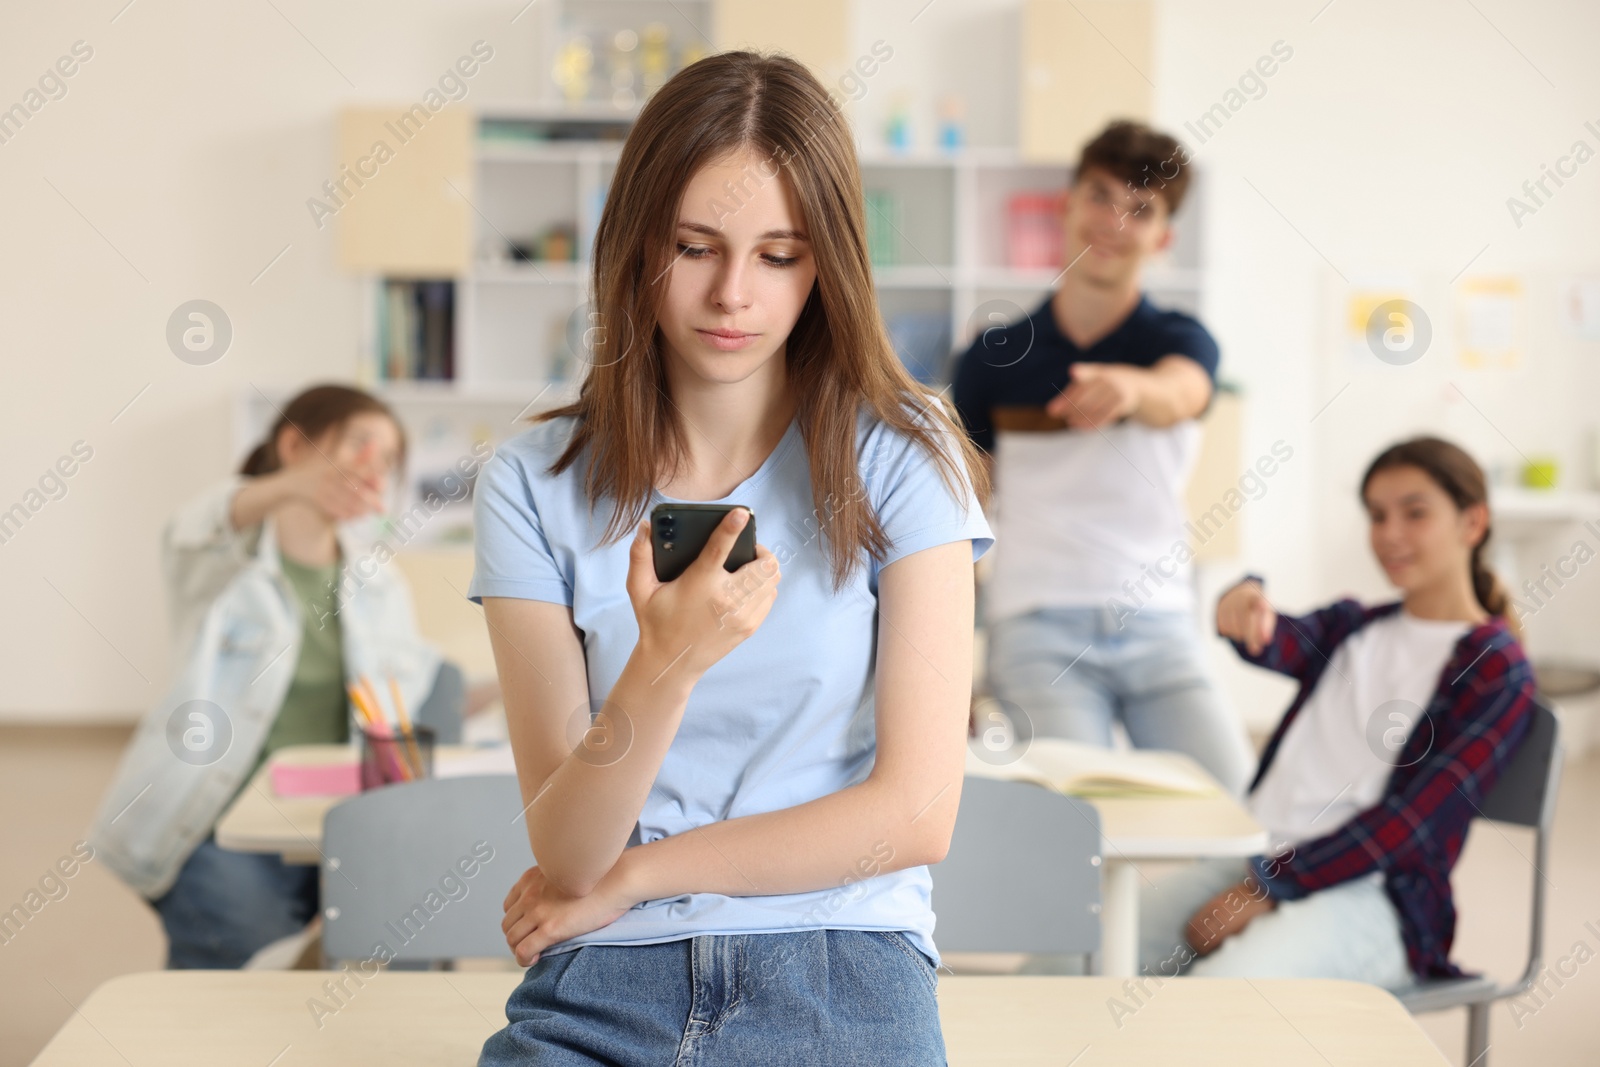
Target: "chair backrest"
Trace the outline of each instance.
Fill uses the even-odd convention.
[[[1536,698],[1530,728],[1500,778],[1482,804],[1481,816],[1490,820],[1536,828],[1548,828],[1552,820],[1560,768],[1558,720],[1553,710],[1540,698]]]
[[[936,917],[934,941],[941,952],[1097,953],[1101,943],[1100,919],[1101,836],[1099,814],[1091,804],[1029,783],[966,777],[956,825],[946,859],[931,868],[932,904]]]
[[[462,736],[466,691],[464,675],[459,666],[447,660],[442,661],[437,672],[432,690],[417,710],[416,721],[418,725],[426,726],[434,730],[437,742],[441,744],[454,744],[460,742]]]
[[[501,929],[502,902],[516,880],[533,864],[520,791],[514,774],[425,780],[387,786],[362,793],[334,806],[325,817],[321,872],[324,956],[330,960],[437,960],[468,957],[510,957]]]
[[[1479,812],[1482,818],[1535,829],[1528,959],[1521,978],[1513,985],[1500,987],[1497,997],[1514,996],[1531,989],[1542,966],[1542,954],[1550,832],[1553,823],[1561,769],[1559,718],[1542,697],[1536,696],[1530,726],[1505,770],[1483,802]]]

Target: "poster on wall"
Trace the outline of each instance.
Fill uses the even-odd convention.
[[[1564,285],[1562,295],[1563,318],[1570,331],[1578,338],[1585,341],[1600,341],[1600,276],[1579,276],[1569,278]]]
[[[1484,276],[1465,280],[1455,291],[1459,338],[1458,359],[1461,368],[1474,370],[1513,370],[1521,365],[1526,344],[1525,286],[1520,278],[1513,276]]]
[[[1418,285],[1412,276],[1395,273],[1370,273],[1352,279],[1345,296],[1344,323],[1344,347],[1351,364],[1358,366],[1372,366],[1375,360],[1385,364],[1398,365],[1414,362],[1427,352],[1432,330],[1425,313],[1417,302]]]

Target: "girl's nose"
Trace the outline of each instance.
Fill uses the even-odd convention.
[[[720,274],[713,296],[714,304],[725,313],[732,313],[747,308],[749,303],[746,291],[745,273],[742,266],[730,265]]]

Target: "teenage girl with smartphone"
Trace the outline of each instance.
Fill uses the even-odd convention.
[[[477,568],[470,594],[483,603],[502,683],[535,866],[506,898],[506,939],[528,970],[479,1063],[943,1063],[927,866],[946,854],[959,803],[971,682],[974,562],[992,542],[980,505],[988,490],[981,463],[939,398],[919,386],[898,361],[882,326],[869,265],[861,183],[849,129],[820,83],[792,59],[729,51],[688,66],[648,100],[624,145],[595,241],[593,359],[579,398],[504,446],[487,467],[476,498]],[[666,584],[656,579],[647,513],[660,502],[736,504],[689,570]],[[730,574],[722,567],[748,513],[759,517],[757,558]]]

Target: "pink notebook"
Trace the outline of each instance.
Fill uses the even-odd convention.
[[[359,762],[353,759],[348,762],[309,764],[273,764],[270,769],[271,780],[274,792],[281,797],[332,796],[351,795],[360,792]]]

